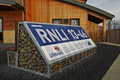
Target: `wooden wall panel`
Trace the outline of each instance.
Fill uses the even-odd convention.
[[[49,1],[51,0],[34,0],[36,1],[32,0],[26,0],[27,4],[26,2],[26,9],[27,17],[27,21],[39,22],[48,23],[50,22],[49,17],[50,13],[49,15]]]
[[[4,18],[3,19],[3,43],[14,43],[15,41],[15,21],[23,21],[24,20],[23,15],[23,11],[21,10],[0,10],[0,17]]]
[[[88,21],[88,13],[92,15],[101,18],[99,19],[104,19],[104,17],[96,14],[95,13],[90,11],[88,12],[88,10],[84,8],[71,4],[60,1],[54,0],[37,0],[35,1],[31,0],[27,0],[26,8],[27,10],[27,19],[28,21],[39,22],[48,23],[52,23],[52,20],[55,19],[63,19],[61,20],[66,19],[78,19],[80,20],[79,24],[80,22],[80,27],[81,25],[84,29],[90,36],[93,40],[94,41],[101,41],[102,35],[101,37],[102,31],[102,27],[99,27],[98,24],[94,23],[90,21]]]
[[[105,17],[101,15],[91,11],[89,11],[86,9],[72,4],[63,2],[62,1],[54,0],[34,0],[36,1],[32,0],[26,0],[27,4],[26,4],[27,20],[30,21],[36,22],[51,23],[53,22],[53,19],[59,19],[63,20],[64,19],[68,19],[70,21],[70,19],[78,19],[80,20],[79,24],[80,22],[80,26],[82,26],[84,30],[88,33],[93,40],[94,41],[102,41],[103,35],[105,34],[101,33],[104,31],[101,29],[104,29],[105,32],[105,28],[99,27],[101,26],[97,26],[99,25],[90,21],[88,21],[88,14],[92,15],[99,18],[103,20],[105,19]],[[105,22],[104,20],[104,27],[105,27],[106,20]],[[66,25],[70,25],[70,23],[69,21],[69,24]]]
[[[0,16],[3,17],[3,30],[15,30],[15,20],[20,21],[24,20],[22,18],[22,13],[23,15],[22,10],[2,10],[4,11],[0,11]]]
[[[52,19],[80,19],[80,23],[79,21],[80,25],[81,26],[86,30],[87,30],[88,15],[88,10],[74,5],[67,3],[59,1],[51,0],[50,3],[50,23],[52,23]]]
[[[31,11],[32,13],[31,4],[31,0],[26,0],[26,21],[32,21],[32,16]]]
[[[101,40],[106,40],[107,36],[106,38],[106,29],[107,31],[106,26],[106,22],[109,20],[111,19],[109,19],[104,16],[99,14],[92,11],[88,11],[88,15],[89,14],[98,18],[102,20],[103,20],[103,26],[102,30],[103,28],[102,33],[103,31],[102,37],[103,39]]]
[[[52,23],[52,19],[62,19],[64,14],[62,13],[67,11],[62,10],[63,8],[64,7],[65,9],[65,6],[62,5],[62,2],[53,1],[51,0],[50,3],[50,9],[49,7],[50,11],[50,23]],[[55,6],[56,5],[58,6]]]
[[[88,13],[88,10],[74,5],[67,3],[55,0],[37,0],[35,1],[31,0],[27,0],[26,8],[27,10],[27,20],[30,21],[49,23],[52,23],[52,20],[55,19],[80,19],[80,26],[82,26],[86,31],[87,29]]]
[[[107,42],[113,43],[120,44],[120,29],[115,29],[111,30],[107,30]]]
[[[90,21],[88,21],[88,26],[89,30],[88,28],[88,33],[92,40],[95,41],[99,41],[97,42],[102,41],[102,33],[103,35],[102,29],[104,28],[95,23]]]
[[[68,20],[73,19],[80,19],[80,26],[81,26],[87,31],[88,14],[88,10],[72,4],[66,3],[61,1],[53,0],[34,0],[36,1],[32,0],[26,0],[27,2],[26,6],[27,18],[28,21],[39,22],[48,23],[52,23],[52,20],[55,19],[70,19]]]

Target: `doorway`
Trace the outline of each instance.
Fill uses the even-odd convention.
[[[0,42],[3,42],[3,21],[1,17],[0,18]]]

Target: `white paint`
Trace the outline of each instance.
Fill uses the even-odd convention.
[[[30,25],[33,27],[42,27],[42,25]]]
[[[56,42],[54,38],[56,38],[58,41],[61,41],[55,32],[52,28],[50,32],[48,29],[46,29],[47,32],[53,41],[53,42]],[[51,32],[51,31],[53,31]],[[54,37],[54,38],[53,38]]]
[[[47,34],[44,30],[40,29],[35,29],[41,39],[43,43],[46,43],[45,39],[46,39],[50,42],[52,42],[47,36]],[[42,32],[44,34],[39,33]]]

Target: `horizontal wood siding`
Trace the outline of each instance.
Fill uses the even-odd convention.
[[[3,17],[3,30],[15,30],[15,20],[20,21],[24,20],[22,18],[22,14],[23,14],[22,10],[2,10],[4,11],[0,11],[0,17]]]

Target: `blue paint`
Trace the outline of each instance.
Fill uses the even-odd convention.
[[[67,26],[63,25],[65,26],[61,25],[57,25],[45,24],[41,24],[27,23],[28,26],[34,36],[38,42],[40,46],[44,46],[49,45],[62,43],[66,42],[70,42],[79,40],[90,39],[90,38],[87,34],[83,29],[82,27]]]

